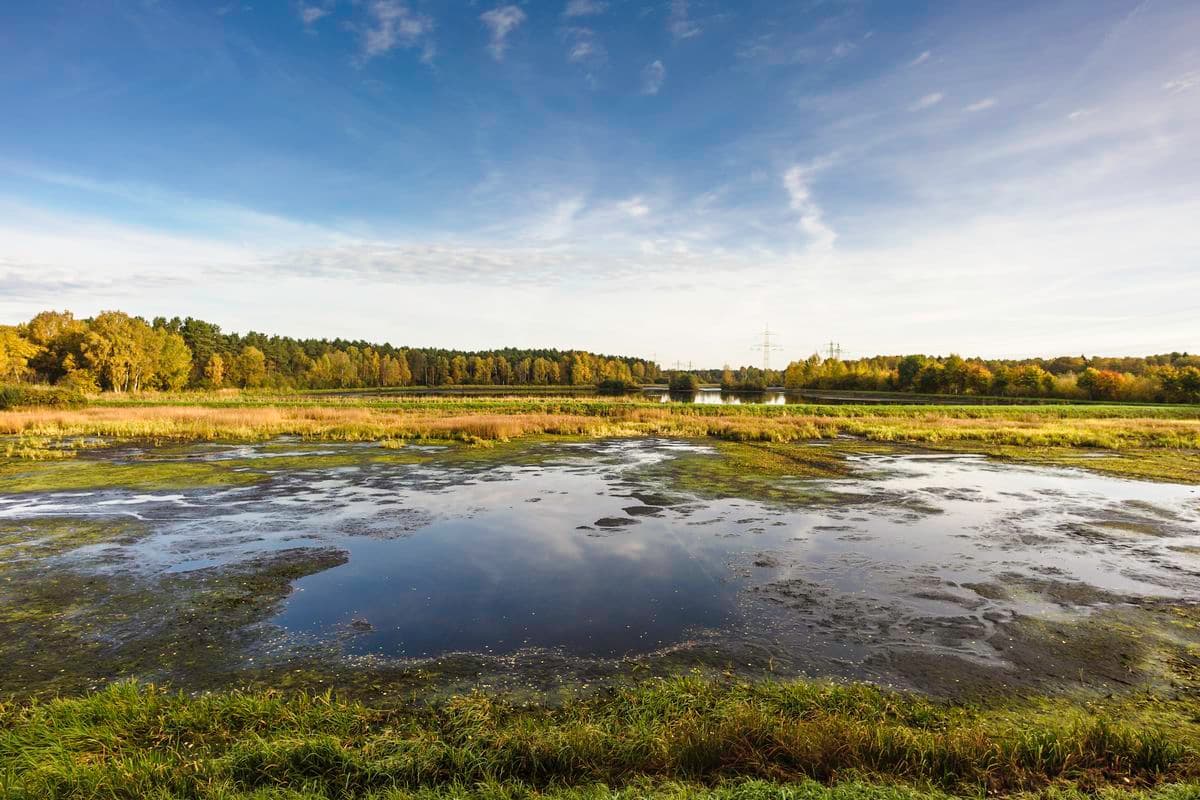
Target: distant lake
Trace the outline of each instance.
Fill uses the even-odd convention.
[[[659,388],[645,389],[646,397],[665,403],[674,402],[719,405],[761,404],[766,405],[784,405],[787,401],[784,393],[780,391],[748,392],[734,392],[717,389],[700,389],[693,393],[675,393]]]

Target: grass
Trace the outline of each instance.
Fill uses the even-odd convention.
[[[111,440],[189,441],[202,440],[262,440],[284,435],[335,441],[378,442],[397,449],[410,440],[448,441],[483,444],[537,436],[663,436],[781,444],[852,437],[866,441],[975,452],[1042,463],[1074,466],[1147,479],[1200,482],[1200,408],[1193,406],[1060,405],[1056,406],[892,406],[836,405],[741,406],[664,405],[631,398],[509,397],[361,397],[209,393],[203,394],[104,397],[81,409],[34,408],[0,411],[0,436],[7,436],[8,461],[46,459],[69,454],[90,436]]]
[[[261,797],[520,797],[542,792],[558,797],[689,797],[804,797],[927,796],[931,793],[1008,794],[1054,787],[1064,792],[1163,787],[1200,779],[1196,707],[1138,699],[1104,704],[1046,700],[995,708],[948,706],[867,686],[793,682],[742,682],[685,676],[651,680],[556,706],[511,704],[499,697],[477,693],[422,707],[373,707],[324,694],[237,691],[191,697],[152,686],[118,683],[84,697],[0,705],[0,789],[7,798]],[[1176,785],[1151,796],[1185,797],[1196,790]]]

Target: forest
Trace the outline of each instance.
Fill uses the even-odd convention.
[[[932,394],[1139,402],[1200,403],[1200,355],[1172,353],[1142,357],[1100,357],[1072,356],[1007,360],[917,355],[879,356],[854,360],[827,359],[815,354],[804,360],[791,362],[784,371],[765,371],[756,367],[694,371],[698,382],[721,385],[725,390],[749,392],[780,386],[793,394],[811,389]]]
[[[218,325],[192,318],[156,318],[150,321],[118,311],[108,311],[88,319],[78,319],[69,311],[44,311],[21,325],[0,327],[0,381],[55,384],[86,392],[237,388],[300,389],[340,389],[382,387],[468,385],[595,385],[607,382],[626,385],[659,380],[659,368],[652,361],[575,351],[505,348],[477,353],[437,348],[401,347],[357,341],[294,338],[256,333],[224,333]]]
[[[662,371],[654,361],[573,350],[504,348],[475,352],[330,339],[303,339],[259,333],[224,333],[218,325],[191,317],[147,320],[118,311],[103,312],[92,318],[78,319],[69,311],[43,311],[24,324],[0,327],[0,383],[52,384],[84,392],[239,388],[280,390],[471,386],[592,386],[632,389],[642,384],[669,383],[674,391],[693,391],[701,384],[718,384],[725,390],[751,392],[781,386],[793,394],[811,389],[1138,402],[1200,403],[1200,355],[1176,353],[1138,357],[1069,356],[1003,360],[952,356],[900,355],[853,359],[826,359],[816,354],[778,371],[753,367]]]

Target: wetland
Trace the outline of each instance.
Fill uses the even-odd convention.
[[[742,675],[863,680],[950,698],[1077,688],[1103,692],[1146,686],[1169,692],[1192,686],[1200,569],[1200,488],[906,447],[848,442],[762,444],[664,438],[537,439],[481,448],[439,443],[398,446],[278,438],[256,443],[123,444],[84,450],[74,459],[26,463],[0,494],[0,611],[5,627],[3,689],[21,694],[94,688],[121,676],[207,689],[319,675],[323,684],[355,691],[451,692],[473,684],[538,693],[696,668]]]
[[[1191,798],[1200,768],[1200,414],[1194,408],[727,405],[545,397],[357,399],[224,396],[105,397],[78,408],[0,411],[0,797],[425,798],[778,798],[1012,796]]]

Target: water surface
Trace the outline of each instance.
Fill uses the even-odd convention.
[[[539,446],[533,457],[460,463],[377,463],[370,445],[210,445],[164,455],[124,452],[121,458],[263,459],[299,453],[363,454],[338,467],[280,470],[262,485],[156,493],[109,490],[0,496],[0,519],[36,516],[131,516],[146,522],[153,534],[133,543],[84,549],[70,556],[79,560],[116,548],[144,575],[184,572],[237,562],[269,550],[321,545],[345,550],[347,563],[301,579],[271,622],[297,645],[322,643],[350,656],[421,660],[462,652],[502,655],[542,651],[583,658],[616,658],[697,644],[727,652],[744,652],[810,674],[865,674],[873,658],[915,648],[987,662],[1002,658],[988,641],[993,629],[1020,615],[1068,620],[1114,604],[1151,599],[1200,600],[1200,494],[1196,487],[1109,478],[1072,470],[1023,467],[972,456],[896,454],[854,457],[855,478],[815,482],[814,502],[789,507],[745,498],[688,493],[664,480],[663,464],[710,452],[704,444],[638,439]]]

